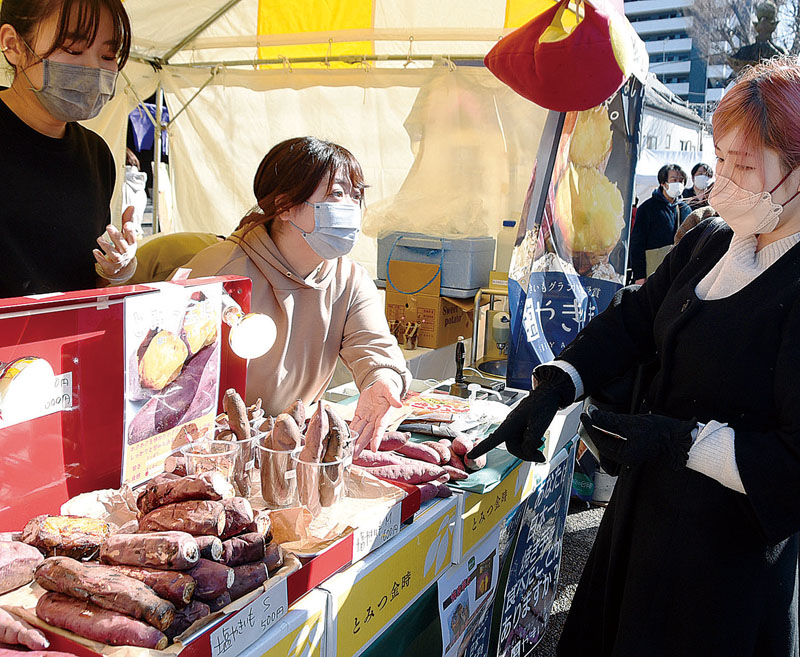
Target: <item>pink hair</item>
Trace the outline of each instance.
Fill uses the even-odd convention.
[[[713,128],[715,141],[733,129],[739,131],[738,148],[753,152],[759,152],[764,148],[770,148],[778,153],[787,172],[800,166],[800,67],[796,56],[769,59],[749,68],[740,75],[735,84],[724,96],[713,116]]]

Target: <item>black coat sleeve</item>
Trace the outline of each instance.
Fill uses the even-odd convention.
[[[571,363],[581,376],[585,395],[593,395],[600,391],[605,383],[626,372],[635,365],[653,360],[656,350],[653,325],[656,315],[674,279],[689,260],[698,238],[703,234],[707,221],[703,221],[695,230],[689,232],[668,255],[657,269],[636,292],[624,295],[619,304],[610,306],[602,313],[593,319],[559,355],[558,359]]]
[[[800,300],[790,314],[785,327],[775,366],[774,393],[778,430],[773,432],[756,432],[737,427],[736,422],[728,423],[735,431],[735,454],[738,469],[747,497],[766,539],[772,544],[779,542],[800,530],[800,404],[800,338]],[[744,379],[741,385],[760,385],[763,383]]]
[[[633,279],[637,280],[645,277],[646,273],[646,257],[645,253],[647,241],[647,234],[650,222],[649,209],[649,203],[646,202],[637,209],[636,218],[631,232],[629,256],[629,265],[633,273]]]

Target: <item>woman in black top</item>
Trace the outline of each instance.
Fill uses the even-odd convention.
[[[619,477],[579,584],[559,642],[560,657],[591,654],[600,657],[798,657],[798,549],[800,542],[800,217],[800,65],[790,57],[763,62],[744,72],[718,105],[713,120],[718,179],[708,200],[724,221],[707,220],[685,235],[645,284],[596,317],[552,363],[535,368],[536,387],[487,441],[487,448],[503,440],[512,454],[543,461],[538,449],[556,410],[583,396],[601,393],[609,381],[648,361],[655,364],[639,414],[620,414],[591,409],[580,418],[606,469]],[[482,442],[469,456],[485,451]]]
[[[99,136],[76,122],[94,117],[113,95],[118,70],[126,63],[130,45],[130,23],[120,0],[4,0],[0,6],[0,50],[15,71],[11,87],[0,90],[0,258],[0,297],[5,297],[93,288],[101,281],[122,283],[135,273],[135,240],[130,209],[124,213],[122,233],[110,224],[110,202],[115,182],[115,165],[109,148]]]

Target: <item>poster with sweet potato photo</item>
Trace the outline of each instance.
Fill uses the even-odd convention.
[[[126,299],[124,315],[125,353],[125,436],[122,483],[135,484],[162,472],[164,459],[188,442],[205,437],[212,432],[219,386],[221,317],[221,283],[191,287],[163,286],[156,292]]]

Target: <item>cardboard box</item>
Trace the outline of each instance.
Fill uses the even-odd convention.
[[[417,346],[427,348],[436,348],[457,342],[458,336],[471,337],[473,328],[473,311],[474,303],[472,299],[457,299],[439,296],[440,274],[436,265],[391,260],[389,269],[392,285],[388,285],[386,291],[386,316],[388,321],[397,320],[407,324],[413,322],[419,323]]]

